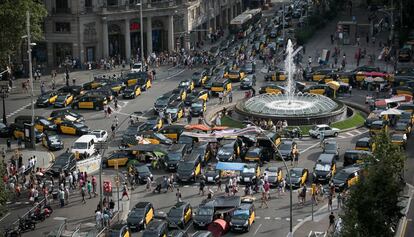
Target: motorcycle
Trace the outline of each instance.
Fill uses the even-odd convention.
[[[20,218],[19,221],[19,228],[21,232],[29,230],[34,230],[36,226],[36,222],[30,218],[26,219]]]
[[[39,205],[33,212],[29,214],[30,219],[34,220],[35,221],[43,221],[53,213],[53,210],[50,205],[42,205],[44,206]]]
[[[20,237],[21,235],[21,231],[19,227],[15,225],[10,228],[6,228],[3,233],[3,236],[6,237]]]

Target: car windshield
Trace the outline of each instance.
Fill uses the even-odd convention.
[[[75,144],[74,142],[73,148],[76,149],[87,149],[88,145],[86,142],[76,142]]]
[[[59,137],[56,135],[52,135],[54,136],[48,136],[49,140],[51,141],[55,141],[55,142],[59,140]]]
[[[6,126],[5,124],[1,123],[0,124],[0,129],[7,127]]]
[[[244,169],[243,167],[242,173],[254,174],[255,172],[255,168],[251,168],[245,167]]]
[[[145,209],[143,208],[134,208],[134,210],[133,208],[129,214],[130,217],[136,218],[140,218],[144,216]]]
[[[291,150],[292,147],[291,144],[284,143],[280,145],[279,150]]]
[[[357,141],[356,143],[356,147],[369,147],[369,142],[365,141]]]
[[[58,157],[55,161],[54,165],[55,164],[59,165],[63,165],[67,163],[68,159],[68,157],[60,157],[60,158]]]
[[[250,150],[246,153],[246,157],[255,157],[259,156],[259,151],[256,149],[252,150]]]
[[[162,134],[160,133],[154,133],[154,136],[159,139],[162,140],[167,140],[170,138],[168,138]]]
[[[168,108],[166,111],[166,113],[172,113],[173,114],[178,112],[178,109],[174,108]]]
[[[168,160],[173,161],[179,161],[181,158],[181,154],[177,152],[172,152],[174,153],[168,153]]]
[[[337,180],[341,181],[345,181],[347,179],[348,175],[348,173],[344,171],[341,171],[337,173],[334,178]]]
[[[168,212],[168,217],[182,217],[183,213],[181,209],[173,208]]]
[[[401,140],[399,141],[403,140],[403,134],[394,134],[391,136],[391,140],[397,141]]]
[[[43,119],[39,119],[39,122],[45,125],[52,125],[52,124],[49,120]]]
[[[329,144],[325,144],[325,150],[331,150],[329,151],[333,150],[336,150],[337,148],[336,149],[336,144],[328,143]]]
[[[242,210],[238,209],[240,210],[235,210],[234,214],[233,215],[235,218],[240,219],[248,219],[249,217],[249,210]]]
[[[203,216],[210,216],[214,214],[214,209],[212,208],[200,208],[199,207],[198,212],[197,214]]]
[[[138,173],[149,173],[149,170],[147,166],[137,166],[136,169]]]
[[[134,64],[133,67],[133,69],[140,69],[141,68],[141,64]]]
[[[296,170],[292,169],[291,171],[290,169],[290,173],[291,177],[301,177],[302,174],[300,170]]]
[[[178,170],[192,170],[194,168],[194,164],[193,163],[185,162],[180,162],[178,165]]]
[[[125,92],[133,92],[135,88],[136,87],[127,87],[126,89],[125,87]]]
[[[315,170],[320,171],[330,171],[331,166],[328,164],[318,164],[320,163],[316,164],[315,169]]]
[[[193,108],[202,108],[203,104],[201,103],[194,103],[190,106]]]
[[[101,138],[102,136],[101,137],[101,132],[97,131],[95,131],[91,133],[93,135],[97,137],[97,138]]]
[[[159,99],[156,101],[156,105],[163,106],[167,105],[168,104],[168,100],[166,99]]]
[[[74,126],[77,128],[83,128],[85,125],[78,123],[74,123]]]
[[[46,94],[48,93],[41,95],[40,94],[39,99],[44,100],[49,99],[50,98],[50,94]]]
[[[319,127],[317,126],[313,126],[311,130],[316,131],[320,130],[319,129]]]
[[[62,101],[66,99],[66,95],[59,95],[57,98],[58,101]]]

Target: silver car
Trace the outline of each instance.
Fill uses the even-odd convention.
[[[309,135],[312,137],[316,138],[320,138],[321,134],[324,137],[333,136],[337,137],[340,131],[338,128],[332,128],[328,125],[324,124],[321,125],[316,125],[309,130]]]

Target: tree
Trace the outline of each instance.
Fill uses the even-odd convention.
[[[362,179],[350,191],[349,197],[346,201],[344,207],[344,213],[341,215],[343,222],[341,233],[341,237],[365,237],[378,236],[389,237],[394,236],[393,230],[396,230],[399,221],[402,216],[400,203],[404,186],[402,181],[405,157],[404,153],[396,146],[391,143],[388,135],[384,132],[375,137],[376,148],[374,154],[376,160],[369,160]]]
[[[0,67],[4,69],[8,62],[9,56],[13,55],[21,45],[23,40],[22,37],[27,34],[26,29],[26,11],[30,11],[31,31],[32,41],[41,40],[43,36],[42,27],[43,21],[47,14],[46,8],[45,7],[41,0],[2,0],[0,3],[0,54]]]

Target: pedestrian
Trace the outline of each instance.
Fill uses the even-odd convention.
[[[220,105],[223,104],[223,95],[224,97],[223,92],[219,92],[219,103]]]
[[[229,103],[232,103],[233,99],[232,91],[231,91],[228,93]]]
[[[92,185],[90,181],[88,179],[87,184],[87,190],[89,195],[89,199],[93,198],[92,197],[91,193],[92,195]]]
[[[217,185],[217,192],[220,191],[222,191],[222,187],[220,186],[222,186],[222,182],[220,177],[219,177],[216,183]]]
[[[204,190],[205,186],[205,182],[203,178],[200,179],[199,188],[199,195],[201,194],[203,197],[205,192]]]
[[[266,207],[266,208],[270,208],[269,207],[267,203],[267,195],[264,188],[262,186],[261,191],[261,203],[260,208],[262,208],[264,204]]]
[[[192,117],[190,112],[189,111],[187,118],[187,123],[190,124],[191,124],[192,120]]]
[[[124,183],[122,191],[122,196],[120,200],[124,200],[123,199],[125,195],[128,199],[129,200],[130,199],[128,193],[128,188],[126,183]]]
[[[333,200],[332,201],[333,197],[334,196],[330,195],[328,197],[328,210],[331,211],[333,210],[332,204]]]
[[[225,188],[225,192],[227,196],[230,196],[230,189],[228,185],[226,183]]]
[[[60,207],[64,207],[65,203],[65,192],[61,189],[59,192],[60,206]]]
[[[113,140],[115,137],[115,131],[116,127],[115,124],[112,124],[111,127],[111,134]]]
[[[107,112],[108,118],[110,118],[112,111],[111,107],[109,106],[107,106]]]
[[[331,212],[329,216],[329,224],[327,232],[328,232],[328,234],[332,227],[333,228],[334,228],[335,222],[335,217],[333,212]]]
[[[92,176],[92,188],[94,196],[95,198],[97,195],[97,181],[95,176]]]
[[[312,183],[311,186],[311,198],[313,203],[315,203],[315,205],[318,205],[318,202],[316,196],[317,198],[317,187],[316,183]]]
[[[67,206],[69,203],[69,187],[67,186],[65,186],[65,191],[64,189],[65,195],[65,200]]]
[[[330,36],[331,44],[334,44],[334,35],[332,33]]]
[[[369,35],[367,33],[366,38],[366,44],[369,44]]]
[[[341,193],[339,192],[338,191],[337,200],[337,210],[339,210],[341,208],[342,204],[342,202],[343,198]]]
[[[182,195],[179,188],[177,188],[176,197],[177,203],[178,203],[182,202]]]
[[[174,186],[174,176],[172,173],[169,178],[169,188],[171,191],[172,192],[173,192]]]
[[[352,95],[352,85],[349,85],[349,95]]]
[[[118,110],[118,101],[116,97],[115,96],[114,102],[114,106],[115,110]]]
[[[146,185],[146,191],[151,191],[151,183],[152,181],[150,177],[148,175]]]
[[[117,116],[118,115],[115,115],[114,120],[115,127],[118,127],[119,125],[119,120]]]
[[[301,196],[303,200],[302,199],[302,204],[304,205],[306,201],[306,196],[307,188],[306,184],[304,184],[301,190]]]
[[[109,209],[112,213],[113,212],[115,205],[115,203],[111,197],[109,204]]]

